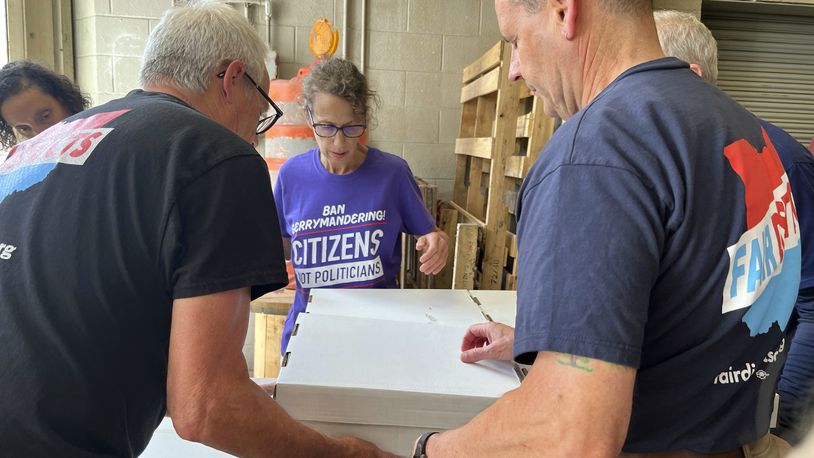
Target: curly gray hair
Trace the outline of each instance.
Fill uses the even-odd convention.
[[[328,93],[341,98],[349,102],[354,112],[368,123],[372,121],[374,108],[379,103],[376,93],[370,89],[365,77],[351,61],[339,58],[328,58],[315,65],[303,81],[302,99],[305,106],[308,110],[313,110],[313,100],[315,95],[319,93]]]

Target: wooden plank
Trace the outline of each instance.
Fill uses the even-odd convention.
[[[556,119],[548,116],[543,111],[543,102],[539,99],[535,99],[531,118],[526,160],[523,166],[522,177],[524,178],[528,173],[531,167],[537,159],[540,153],[555,131]]]
[[[467,197],[465,203],[465,209],[477,218],[481,219],[485,219],[483,207],[486,199],[481,189],[483,174],[482,170],[484,159],[476,157],[472,157],[469,173],[469,184],[467,190]]]
[[[409,234],[402,233],[400,238],[401,240],[401,266],[398,280],[400,289],[404,289],[407,288],[407,280],[409,267],[408,252],[407,248],[408,244]]]
[[[285,316],[256,313],[255,318],[254,342],[253,377],[276,377],[279,373],[280,361],[281,341],[285,320]]]
[[[494,139],[490,137],[484,137],[482,138],[460,138],[456,139],[455,147],[454,151],[456,155],[466,155],[480,158],[490,160],[492,157],[494,146]]]
[[[463,73],[463,78],[462,83],[466,84],[474,79],[479,75],[497,66],[501,63],[501,55],[503,51],[502,42],[499,42],[491,48],[473,63],[464,68]]]
[[[464,103],[461,109],[461,126],[458,132],[458,137],[463,138],[476,137],[475,132],[475,122],[478,118],[478,100],[471,100],[468,102]]]
[[[281,340],[283,333],[285,317],[274,315],[261,315],[265,317],[266,327],[264,373],[264,377],[274,378],[279,374],[281,354]]]
[[[453,200],[465,206],[467,191],[466,184],[468,181],[469,168],[471,164],[471,157],[469,156],[457,155],[456,160],[456,168],[453,189]]]
[[[477,108],[474,133],[473,137],[495,137],[494,130],[496,116],[496,111],[498,95],[496,92],[477,98]]]
[[[517,239],[516,235],[510,232],[507,232],[506,239],[506,244],[508,251],[508,255],[514,258],[518,257]]]
[[[511,178],[521,179],[525,177],[525,157],[521,156],[511,156],[507,158],[504,175],[507,177],[513,177]]]
[[[507,157],[512,155],[514,150],[518,108],[519,92],[522,82],[509,82],[508,77],[511,56],[509,52],[504,52],[502,57],[500,81],[504,82],[498,91],[495,130],[495,153],[492,158],[489,182],[489,193],[485,218],[486,225],[484,245],[484,253],[482,269],[481,288],[494,290],[502,288],[503,272],[505,253],[505,236],[508,225],[509,216],[501,202],[506,179],[504,174]]]
[[[435,278],[435,288],[447,289],[451,288],[452,284],[454,259],[455,259],[455,248],[458,217],[459,213],[454,208],[446,207],[441,207],[440,214],[439,227],[448,237],[448,251],[447,264]]]
[[[518,90],[518,94],[520,99],[531,97],[533,96],[530,90],[527,85],[523,84]]]
[[[464,208],[454,202],[446,202],[449,206],[458,212],[458,221],[464,223],[475,224],[482,228],[485,227],[485,223],[470,213]]]
[[[253,377],[257,377],[261,378],[266,377],[265,372],[265,361],[267,352],[266,341],[266,315],[262,314],[256,314],[254,324],[254,339],[253,362]]]
[[[466,85],[462,89],[460,102],[464,103],[477,97],[483,96],[494,92],[498,90],[499,84],[500,68],[495,68],[495,69]]]
[[[295,298],[295,290],[281,289],[276,291],[270,292],[258,298],[251,302],[251,311],[255,313],[261,313],[282,316],[286,316]]]
[[[515,135],[517,137],[529,137],[530,135],[534,117],[533,113],[529,113],[518,117]]]
[[[475,265],[477,257],[479,227],[474,224],[467,224],[463,223],[457,225],[455,251],[453,271],[452,289],[474,289],[474,284],[476,269]]]

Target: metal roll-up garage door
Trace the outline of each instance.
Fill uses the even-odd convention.
[[[755,114],[783,128],[803,144],[808,145],[814,135],[814,7],[722,1],[711,1],[703,3],[702,20],[710,29],[718,42],[719,54],[719,86]]]

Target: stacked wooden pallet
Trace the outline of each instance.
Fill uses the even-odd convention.
[[[421,253],[416,251],[415,248],[417,241],[417,237],[410,235],[404,234],[402,240],[402,264],[400,273],[399,282],[402,288],[418,288],[423,289],[436,288],[434,278],[435,277],[426,275],[420,272],[420,260]],[[436,211],[438,203],[437,190],[437,186],[429,183],[419,177],[415,177],[417,183],[425,206],[433,217],[436,217]]]
[[[522,180],[557,126],[557,119],[544,115],[541,101],[533,96],[522,81],[509,81],[509,69],[511,62],[511,49],[509,44],[500,42],[463,70],[463,87],[461,93],[462,112],[460,132],[455,146],[456,172],[452,201],[443,203],[440,210],[440,227],[450,235],[451,261],[435,281],[435,287],[445,287],[475,289],[516,289],[516,226],[515,207]]]

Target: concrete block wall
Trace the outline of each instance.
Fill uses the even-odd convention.
[[[453,146],[459,129],[461,73],[464,68],[500,39],[493,0],[367,0],[364,15],[361,0],[270,0],[272,7],[271,47],[278,53],[278,78],[290,78],[314,60],[308,48],[308,38],[312,23],[324,16],[341,29],[344,17],[343,8],[347,2],[348,36],[339,38],[347,41],[348,57],[359,65],[361,61],[361,32],[363,21],[366,27],[365,71],[381,102],[370,137],[371,144],[406,159],[415,174],[437,185],[441,198],[450,198],[454,173]],[[97,105],[119,97],[138,86],[138,68],[147,37],[163,12],[174,4],[173,0],[74,0],[75,49],[77,82]],[[656,8],[671,8],[700,14],[701,0],[654,0]]]
[[[173,5],[173,0],[143,0],[136,2],[129,0],[74,0],[73,5],[76,79],[82,90],[90,95],[95,106],[124,95],[131,90],[138,87],[138,72],[141,57],[150,31],[162,13]]]

